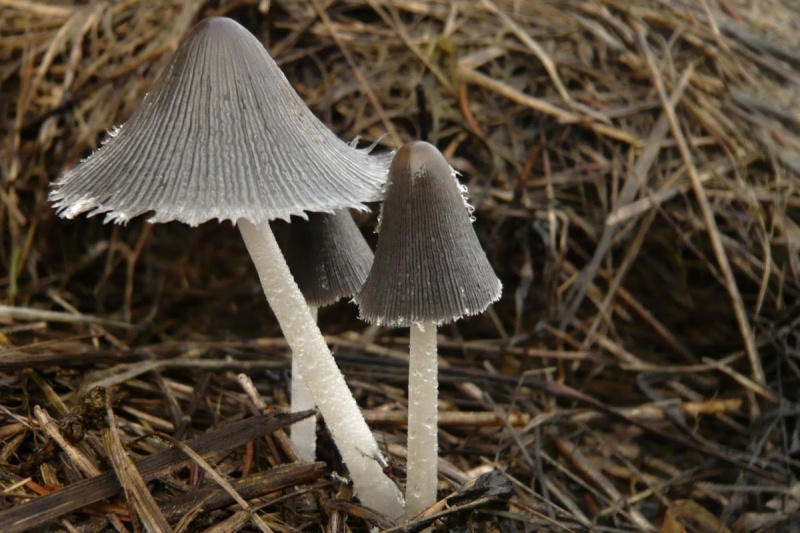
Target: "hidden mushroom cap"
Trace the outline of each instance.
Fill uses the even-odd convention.
[[[382,207],[379,237],[372,269],[356,300],[359,305],[361,317],[369,322],[391,326],[406,326],[429,323],[441,324],[481,312],[500,297],[502,286],[488,261],[471,224],[471,215],[454,172],[442,154],[431,144],[424,142],[411,142],[398,150],[390,167],[387,189]]]
[[[234,220],[245,218],[256,224],[271,219],[302,215],[304,211],[330,211],[344,207],[364,208],[362,202],[378,199],[389,163],[389,156],[372,156],[341,141],[307,108],[260,42],[237,22],[226,18],[210,18],[199,23],[182,41],[164,73],[126,124],[110,133],[110,138],[99,150],[55,182],[50,198],[60,215],[69,218],[88,211],[90,215],[106,213],[106,221],[125,222],[138,215],[152,211],[151,222],[176,220],[195,225],[211,219]]]
[[[275,221],[271,223],[292,274],[308,304],[319,307],[329,305],[344,297],[352,296],[361,288],[369,272],[373,259],[373,253],[347,209],[343,209],[330,213],[308,213],[308,219],[294,218],[289,222]]]

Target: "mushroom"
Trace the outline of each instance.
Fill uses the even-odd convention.
[[[260,277],[262,287],[353,480],[355,491],[363,504],[395,520],[403,514],[402,495],[374,458],[382,455],[289,270],[269,226],[269,220],[305,215],[305,211],[330,211],[346,207],[365,209],[362,202],[379,199],[389,163],[388,157],[372,156],[338,139],[306,107],[259,41],[239,24],[227,18],[210,18],[199,23],[182,41],[162,76],[125,125],[111,132],[110,138],[99,150],[56,181],[49,197],[60,215],[70,219],[82,213],[105,214],[105,221],[124,223],[135,216],[150,212],[149,222],[181,221],[193,226],[212,219],[236,222]]]
[[[316,316],[318,308],[332,304],[341,298],[353,296],[360,288],[367,276],[373,260],[373,253],[350,214],[345,208],[331,213],[309,213],[307,220],[295,218],[289,223],[282,221],[273,221],[271,225],[295,280],[308,305],[312,316]],[[314,462],[316,447],[316,418],[309,417],[291,426],[291,439],[302,459],[309,462]],[[313,398],[304,380],[296,358],[292,358],[291,411],[296,412],[314,408]]]
[[[375,324],[394,327],[410,327],[408,437],[406,502],[406,518],[410,519],[436,502],[437,481],[437,388],[437,326],[484,310],[501,296],[502,285],[492,269],[472,227],[471,209],[464,198],[465,188],[458,183],[455,172],[441,153],[431,144],[421,141],[407,144],[398,150],[391,165],[385,198],[382,205],[377,247],[371,272],[356,298],[363,319]]]

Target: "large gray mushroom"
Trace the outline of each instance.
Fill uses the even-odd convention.
[[[471,224],[471,215],[454,172],[442,154],[428,142],[413,142],[398,149],[390,168],[388,186],[382,207],[377,248],[370,274],[356,299],[362,318],[375,324],[410,328],[410,341],[406,518],[412,518],[436,502],[438,442],[438,362],[436,333],[438,325],[481,312],[501,296],[502,287],[486,257]]]
[[[403,515],[402,496],[374,458],[382,455],[286,264],[269,225],[269,220],[305,215],[305,211],[331,211],[347,207],[364,209],[362,202],[378,199],[389,165],[388,157],[372,156],[341,141],[310,112],[258,40],[236,22],[222,17],[203,20],[184,38],[166,70],[128,122],[113,133],[108,142],[85,161],[56,181],[49,197],[60,215],[71,219],[81,213],[105,214],[105,220],[122,223],[140,214],[151,213],[150,222],[182,221],[193,226],[211,219],[234,221],[238,226],[258,272],[265,293],[354,482],[355,492],[364,504],[394,519]]]

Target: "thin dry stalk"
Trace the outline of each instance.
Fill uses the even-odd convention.
[[[107,417],[108,427],[104,428],[102,432],[104,444],[108,453],[112,467],[125,493],[126,498],[146,529],[150,531],[158,531],[171,532],[172,529],[164,516],[136,466],[122,444],[116,418],[112,408],[111,393],[108,389],[106,393]],[[92,475],[99,475],[98,472]]]
[[[643,28],[639,27],[638,32],[639,41],[651,73],[654,84],[664,107],[671,131],[677,143],[681,155],[687,168],[694,192],[701,207],[701,211],[719,266],[722,270],[737,318],[755,381],[762,386],[766,384],[766,379],[747,314],[744,308],[744,304],[727,255],[722,243],[720,232],[715,220],[712,208],[694,163],[690,150],[672,106],[666,93],[661,75],[656,66],[645,37]]]

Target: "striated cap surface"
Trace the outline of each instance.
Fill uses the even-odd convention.
[[[344,208],[333,213],[308,213],[308,219],[294,218],[289,222],[275,221],[271,223],[275,234],[291,272],[308,304],[319,307],[329,305],[342,298],[354,295],[362,286],[369,272],[373,259],[373,253],[349,212]]]
[[[432,322],[438,324],[449,322],[465,316],[480,313],[501,296],[502,286],[489,263],[471,224],[471,217],[454,173],[444,157],[435,147],[425,142],[412,142],[398,150],[390,167],[388,186],[383,204],[378,243],[372,269],[362,289],[355,299],[359,306],[361,317],[369,322],[391,326],[407,326]]]
[[[106,213],[106,221],[123,222],[146,212],[152,212],[151,222],[176,220],[195,225],[211,219],[226,220],[248,219],[254,223],[301,214],[305,211],[330,211],[345,207],[363,208],[362,202],[379,199],[391,156],[372,156],[341,141],[308,109],[259,41],[242,26],[228,18],[209,18],[198,24],[182,41],[168,67],[127,123],[114,132],[101,148],[55,182],[49,197],[61,216],[71,218],[86,211],[90,215]]]

